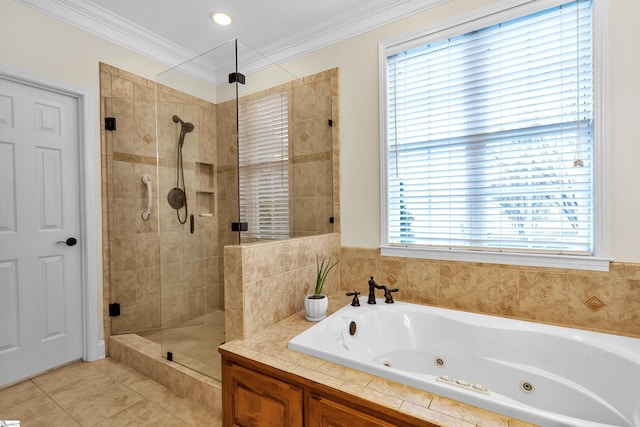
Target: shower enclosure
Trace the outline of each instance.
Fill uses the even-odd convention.
[[[113,140],[112,163],[106,167],[113,175],[113,191],[109,201],[111,289],[110,306],[118,303],[121,316],[111,317],[111,334],[135,333],[160,344],[162,356],[216,379],[220,379],[220,364],[217,348],[225,339],[224,246],[333,232],[332,107],[329,82],[322,73],[299,79],[238,41],[234,40],[156,76],[152,101],[150,92],[141,88],[144,100],[136,100],[135,81],[131,106],[113,96],[104,101],[106,115],[132,114],[130,118],[116,117],[134,139],[146,141],[145,150],[155,141],[155,153],[146,152],[142,155],[128,145],[120,129],[106,135]],[[153,185],[151,217],[145,221],[137,211],[139,206],[147,203],[146,190]],[[135,244],[139,251],[147,247],[146,262],[126,251],[127,242]],[[149,129],[149,115],[140,113],[142,108],[154,110],[155,139]],[[135,238],[119,233],[127,221],[134,221]],[[131,186],[134,208],[120,192],[123,185]],[[146,185],[140,181],[139,173],[150,175],[152,183]],[[150,296],[141,303],[140,296]]]

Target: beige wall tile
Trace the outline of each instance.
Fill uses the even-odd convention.
[[[225,300],[227,340],[241,329],[245,337],[251,336],[263,329],[289,316],[302,309],[304,295],[310,292],[315,284],[316,254],[321,258],[325,256],[340,259],[339,235],[332,234],[280,241],[225,248]],[[340,269],[334,268],[328,277],[325,286],[325,293],[334,293],[340,289]],[[287,254],[281,262],[273,261],[282,254]],[[231,327],[230,323],[242,321],[242,325],[235,324]],[[260,311],[250,308],[260,306]],[[238,312],[244,313],[239,317]]]
[[[341,290],[346,291],[359,291],[366,297],[368,276],[374,272],[378,281],[383,281],[385,274],[406,271],[398,274],[400,292],[393,297],[397,300],[439,306],[579,328],[640,337],[640,319],[638,289],[640,285],[640,268],[637,264],[611,263],[609,272],[600,272],[468,263],[454,263],[443,261],[420,259],[403,259],[382,257],[378,249],[341,247]],[[601,309],[593,312],[583,301],[595,295],[606,305]]]
[[[440,289],[440,304],[445,307],[473,311],[477,311],[477,269],[474,265],[470,265],[462,263],[444,263],[440,269],[440,277],[441,282]]]
[[[519,285],[520,291],[520,316],[525,319],[550,323],[562,324],[566,324],[568,311],[567,308],[567,292],[566,275],[560,272],[524,271],[520,273]]]
[[[112,98],[116,98],[133,99],[133,83],[129,80],[120,77],[112,76],[111,80],[112,82],[111,87],[112,85],[111,96]]]
[[[395,298],[399,300],[408,301],[414,301],[418,303],[433,305],[438,305],[440,302],[440,264],[437,262],[419,262],[415,260],[408,260],[406,264],[407,278],[406,287],[401,287],[399,292]]]
[[[513,269],[482,266],[477,268],[477,281],[478,303],[477,309],[481,313],[493,314],[498,315],[516,317],[520,314],[519,309],[519,272]]]

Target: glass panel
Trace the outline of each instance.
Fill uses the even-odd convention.
[[[160,254],[161,302],[161,344],[163,356],[216,379],[220,379],[220,361],[217,348],[224,340],[223,245],[239,243],[238,233],[230,232],[230,222],[237,222],[237,183],[236,112],[235,97],[225,101],[225,91],[229,85],[227,76],[235,70],[235,42],[230,42],[156,76],[157,114],[158,197]]]
[[[238,42],[238,70],[243,78],[236,85],[238,97],[238,141],[240,221],[249,227],[241,233],[241,243],[262,240],[269,240],[320,234],[333,232],[332,115],[332,109],[329,80],[320,73],[305,81],[297,77],[265,58],[245,44]]]
[[[224,246],[268,239],[280,239],[333,232],[333,192],[331,106],[329,74],[320,73],[304,82],[237,41],[232,41],[156,76],[157,120],[157,188],[161,297],[161,339],[162,355],[213,378],[220,379],[220,360],[216,349],[224,339]]]
[[[110,324],[110,334],[115,335],[132,333],[147,337],[160,336],[160,321],[159,241],[157,231],[157,220],[156,201],[152,198],[152,214],[146,217],[140,214],[147,208],[148,196],[146,182],[150,182],[155,194],[156,182],[155,109],[153,81],[106,64],[101,64],[100,80],[103,87],[115,86],[133,88],[133,90],[114,91],[114,97],[106,96],[110,91],[101,94],[101,122],[105,124],[105,118],[111,118],[112,125],[102,134],[103,152],[103,176],[107,177],[105,208],[104,212],[106,223],[104,240],[105,246],[105,265],[110,271],[104,275],[104,286],[109,296],[109,317],[104,320]]]

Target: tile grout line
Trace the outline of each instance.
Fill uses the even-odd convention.
[[[50,400],[66,414],[78,424],[78,425],[83,426],[83,424],[75,417],[70,413],[55,399],[48,393],[41,388],[37,383],[32,380],[42,375],[38,375],[27,379],[29,380],[40,392]],[[46,374],[41,374],[44,375]]]

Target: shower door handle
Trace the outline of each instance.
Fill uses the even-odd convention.
[[[147,193],[147,209],[141,212],[141,217],[145,222],[149,219],[151,215],[152,205],[152,182],[150,176],[147,174],[143,174],[141,177],[141,182],[146,185]]]

